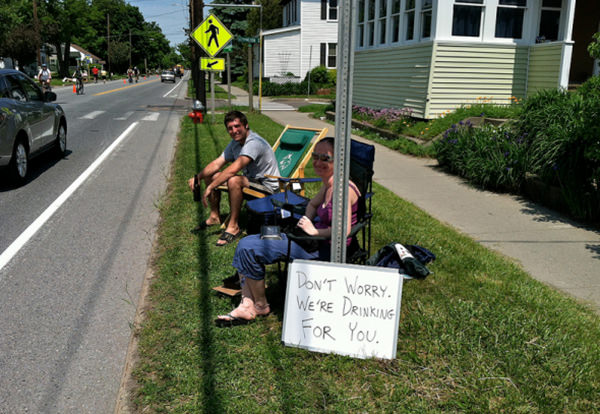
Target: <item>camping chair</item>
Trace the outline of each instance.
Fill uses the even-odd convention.
[[[373,145],[351,140],[351,150],[350,179],[356,184],[361,194],[358,201],[358,221],[350,230],[351,243],[347,248],[346,263],[364,264],[370,256],[371,243],[372,195],[372,183],[375,149]],[[279,224],[283,225],[287,222],[295,222],[303,215],[304,209],[309,200],[288,190],[284,192],[278,193],[262,198],[248,201],[247,207],[263,216],[265,224]],[[327,243],[328,239],[322,237],[304,236],[298,236],[291,233],[286,233],[288,240],[288,254],[282,271],[281,261],[277,264],[280,276],[287,274],[287,266],[291,260],[290,255],[291,240],[300,241],[313,240],[322,244]],[[213,288],[218,292],[230,296],[238,295],[240,291],[232,287],[221,287]],[[288,212],[284,215],[289,217],[281,220],[283,210]],[[235,274],[230,280],[235,283]]]
[[[328,129],[324,128],[320,129],[299,127],[287,125],[284,129],[273,146],[273,150],[279,167],[280,177],[269,176],[279,180],[280,191],[284,191],[291,188],[296,192],[304,195],[303,183],[307,181],[304,178],[304,170],[306,165],[310,159],[313,149],[317,142],[327,135]],[[260,198],[270,195],[254,188],[244,188],[243,192],[245,197],[249,199]],[[227,191],[227,185],[222,185],[216,188],[220,191]],[[313,181],[319,179],[310,179]]]
[[[372,195],[373,197],[372,184],[375,150],[375,146],[361,142],[351,139],[350,162],[350,180],[354,182],[358,188],[361,194],[358,201],[357,222],[350,230],[351,244],[347,247],[346,263],[364,264],[370,256],[371,244]],[[326,243],[327,239],[319,237],[307,236],[300,236],[292,234],[287,234],[288,241],[318,240],[321,243]],[[290,248],[288,248],[288,256],[286,262],[286,272],[287,270],[287,264],[291,261],[289,256]],[[327,251],[327,257],[320,257],[320,259],[329,260]]]
[[[310,159],[314,147],[319,140],[326,136],[328,128],[306,128],[287,125],[284,129],[273,146],[273,150],[276,158],[281,176],[277,177],[273,176],[268,177],[278,179],[280,191],[285,191],[290,189],[304,196],[304,182],[320,181],[318,178],[304,178],[304,170],[306,165]],[[244,198],[249,200],[266,197],[271,194],[264,192],[257,188],[248,187],[243,189]],[[224,183],[216,188],[217,191],[228,191],[227,187]],[[229,218],[228,216],[220,227],[223,228],[227,225]]]

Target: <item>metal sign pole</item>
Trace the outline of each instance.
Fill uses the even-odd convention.
[[[334,182],[332,195],[333,209],[331,256],[331,262],[344,263],[346,258],[346,236],[349,230],[347,220],[348,198],[348,189],[350,158],[351,126],[352,94],[355,35],[354,29],[356,10],[356,0],[338,2],[339,15],[338,26],[336,108],[334,162]]]
[[[215,87],[214,72],[211,71],[210,74],[211,97],[211,124],[215,124]]]

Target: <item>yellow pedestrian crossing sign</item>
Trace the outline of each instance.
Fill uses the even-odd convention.
[[[201,60],[200,69],[206,71],[213,71],[220,72],[225,70],[225,59],[221,58],[206,58],[202,57]]]
[[[233,36],[218,18],[215,15],[211,14],[191,33],[191,37],[205,50],[207,54],[213,57],[221,51],[227,44],[231,40]]]

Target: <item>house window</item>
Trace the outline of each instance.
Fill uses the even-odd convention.
[[[357,31],[357,47],[362,48],[364,45],[365,20],[365,0],[358,0],[358,8]]]
[[[293,0],[292,3],[292,21],[293,23],[297,23],[298,21],[297,15],[298,7],[298,0]]]
[[[336,62],[336,56],[337,44],[335,43],[328,43],[328,48],[327,67],[330,68],[335,68],[337,63]]]
[[[320,43],[320,65],[325,66],[329,68],[335,68],[337,63],[336,58],[337,43]]]
[[[395,43],[399,41],[400,13],[400,7],[401,3],[400,0],[392,0],[391,15],[392,36],[391,41]]]
[[[387,0],[379,0],[379,13],[378,17],[379,21],[379,44],[386,44],[386,31],[387,9]]]
[[[374,46],[374,36],[375,14],[375,0],[367,0],[367,23],[366,21],[367,46]]]
[[[404,21],[406,29],[405,36],[405,40],[412,40],[414,37],[415,10],[415,0],[407,0],[406,3],[404,17]]]
[[[432,0],[423,0],[422,10],[421,15],[421,38],[427,38],[431,37],[432,10]]]
[[[478,37],[480,36],[481,22],[483,11],[483,0],[456,0],[454,6],[453,12],[452,31],[452,36],[461,36]]]
[[[337,20],[337,8],[338,0],[321,0],[321,20]]]
[[[495,37],[500,38],[508,38],[521,39],[522,36],[524,16],[526,5],[526,0],[499,0],[496,22]]]
[[[542,5],[539,30],[537,40],[537,42],[553,41],[558,40],[560,23],[561,0],[543,0]]]

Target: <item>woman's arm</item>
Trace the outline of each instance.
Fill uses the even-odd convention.
[[[305,216],[311,220],[316,216],[317,210],[319,205],[323,203],[327,188],[326,186],[322,186],[319,191],[309,202],[305,210]]]

